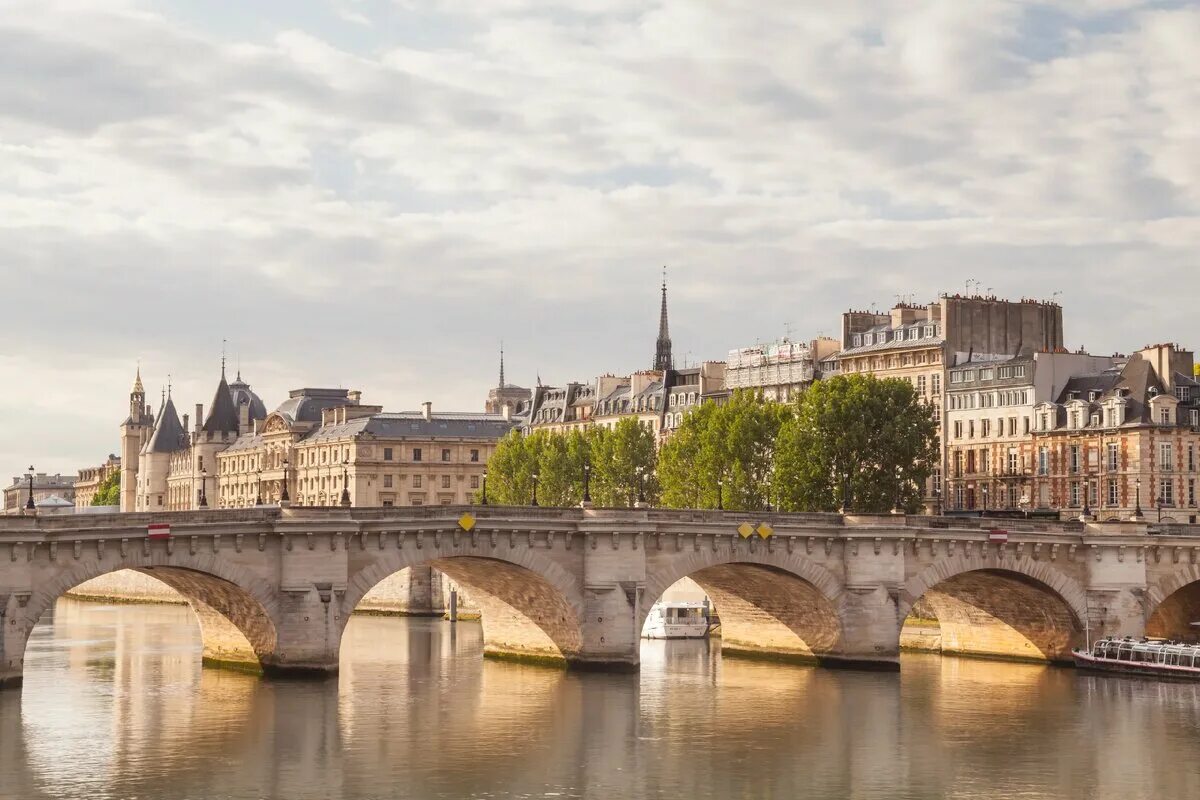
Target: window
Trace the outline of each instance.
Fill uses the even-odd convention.
[[[988,437],[990,434],[990,420],[985,419],[981,421],[981,437]]]
[[[1177,386],[1175,389],[1175,395],[1178,400],[1186,402],[1190,399],[1190,388],[1185,386]]]
[[[968,438],[975,438],[975,427],[974,420],[968,420]]]
[[[1009,417],[1008,420],[1008,436],[1013,437],[1017,435],[1017,417]]]
[[[1173,489],[1174,487],[1172,478],[1161,478],[1159,488],[1159,499],[1162,505],[1167,506],[1174,506],[1174,501]]]
[[[478,489],[480,485],[480,476],[476,475],[472,475],[470,479],[470,489]]]
[[[393,461],[393,448],[388,447],[383,449],[383,457],[385,461]]]
[[[926,375],[919,375],[917,378],[916,388],[919,395],[925,396],[927,392],[926,379]]]
[[[1119,445],[1115,442],[1111,442],[1107,444],[1107,456],[1106,461],[1107,469],[1111,471],[1115,471],[1119,469]]]
[[[443,489],[448,489],[451,485],[451,476],[447,475],[443,475],[442,478],[441,485]]]
[[[936,395],[941,393],[941,373],[934,373],[931,377],[931,385],[932,393]]]
[[[1079,481],[1072,481],[1069,486],[1069,494],[1068,505],[1073,508],[1081,506],[1081,486]]]
[[[1088,497],[1090,506],[1095,507],[1099,505],[1098,498],[1098,485],[1090,480],[1088,483]]]
[[[1159,450],[1159,465],[1161,470],[1166,471],[1173,471],[1172,445],[1169,443],[1160,443]]]
[[[994,371],[990,368],[985,369],[981,369],[979,372],[979,381],[988,381],[993,380],[994,376]]]
[[[956,420],[954,423],[954,438],[961,439],[963,434],[963,428],[962,421]]]
[[[423,506],[423,498],[419,497],[413,497],[409,500],[412,506]]]
[[[477,449],[470,449],[470,462],[479,462],[479,457],[480,451]]]
[[[863,338],[861,334],[855,334],[853,337],[853,346],[856,347],[862,346]]]
[[[1196,505],[1195,479],[1188,479],[1188,505],[1192,507]]]
[[[389,474],[383,476],[383,488],[391,488],[393,485],[393,476]]]
[[[1119,505],[1119,488],[1118,480],[1114,478],[1109,478],[1107,482],[1107,504],[1110,506],[1115,506]]]
[[[963,382],[964,377],[963,372],[959,371],[951,372],[950,381],[953,384],[958,384]]]
[[[414,488],[421,488],[423,484],[423,476],[418,474],[413,476],[413,484],[412,484]]]
[[[1011,378],[1012,374],[1012,367],[999,367],[997,370],[997,374],[998,378],[1002,379],[1006,379]]]
[[[441,451],[441,462],[449,462],[451,459],[451,451],[447,448],[443,448]]]
[[[1048,448],[1044,446],[1039,448],[1038,455],[1038,474],[1044,476],[1048,474],[1049,460]]]
[[[961,477],[963,473],[963,453],[957,450],[954,454],[954,473],[955,477]]]
[[[1191,409],[1190,412],[1190,423],[1192,427],[1200,427],[1200,409]]]
[[[381,501],[381,505],[385,507],[391,507],[394,505],[394,501],[391,499],[385,499]]]
[[[1070,472],[1075,473],[1079,472],[1080,468],[1080,445],[1070,445],[1068,456]]]
[[[1007,470],[1009,475],[1016,475],[1019,470],[1019,455],[1015,449],[1010,449],[1007,455]]]
[[[413,457],[412,459],[414,462],[418,462],[422,461],[422,448],[413,448]]]
[[[1188,471],[1195,471],[1194,446],[1193,444],[1188,444],[1187,455]]]

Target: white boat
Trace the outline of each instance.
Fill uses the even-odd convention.
[[[650,639],[690,639],[707,637],[713,622],[708,604],[704,602],[660,602],[653,606],[643,628],[642,637]]]
[[[1082,649],[1074,651],[1073,655],[1076,666],[1084,669],[1131,674],[1194,679],[1200,679],[1200,644],[1192,644],[1153,639],[1134,640],[1130,637],[1120,638],[1107,637],[1094,642],[1090,650]]]

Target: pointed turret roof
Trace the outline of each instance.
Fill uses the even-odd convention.
[[[135,380],[133,387],[131,391],[134,394],[144,394],[144,389],[140,373],[140,363],[137,368]]]
[[[188,439],[173,403],[172,399],[168,393],[161,409],[152,434],[146,446],[146,452],[166,453],[179,451],[188,447]]]
[[[233,400],[225,375],[224,364],[222,364],[221,377],[207,415],[202,426],[202,430],[208,433],[237,433],[239,429],[238,412]]]

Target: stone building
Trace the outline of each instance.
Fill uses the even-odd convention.
[[[1099,357],[1081,353],[1037,353],[1025,353],[1011,358],[973,357],[949,369],[946,392],[947,460],[946,496],[942,498],[944,511],[1028,510],[1032,502],[1032,432],[1035,406],[1056,399],[1072,377],[1107,370],[1115,361],[1114,357]]]
[[[285,479],[291,504],[318,506],[371,506],[459,504],[471,503],[496,444],[515,424],[510,415],[434,411],[428,402],[420,412],[385,413],[380,406],[362,405],[360,393],[337,389],[302,389],[291,392],[288,400],[269,415],[259,430],[243,435],[217,455],[217,496],[214,502],[222,507],[242,507],[281,501]]]
[[[1057,352],[1063,349],[1062,309],[1058,304],[1031,300],[1010,301],[988,296],[945,295],[924,307],[901,302],[887,313],[851,311],[842,314],[842,351],[837,355],[838,371],[843,374],[868,373],[883,378],[910,380],[918,395],[928,403],[940,426],[941,463],[926,487],[926,507],[931,511],[941,504],[943,488],[941,479],[948,469],[947,458],[946,378],[949,367],[975,359],[1012,357],[1024,352]]]
[[[741,348],[729,351],[726,367],[726,385],[729,390],[752,389],[760,391],[766,399],[782,402],[789,402],[821,376],[821,363],[840,351],[840,342],[836,339],[821,337],[807,342],[793,342],[786,338],[767,344]]]
[[[105,462],[97,466],[81,469],[75,482],[75,508],[91,507],[93,499],[101,484],[113,474],[121,471],[121,458],[114,454],[110,454]]]
[[[75,476],[56,474],[51,475],[43,472],[35,472],[13,477],[9,486],[5,487],[3,493],[3,509],[5,514],[12,515],[22,514],[29,497],[30,485],[30,475],[32,475],[32,492],[35,505],[41,501],[54,497],[73,503],[75,494]]]
[[[530,389],[507,383],[505,379],[504,354],[503,348],[500,354],[499,381],[496,387],[489,391],[485,404],[485,413],[496,415],[510,414],[515,415],[522,413],[526,410],[533,393]]]
[[[1057,511],[1066,516],[1091,516],[1103,521],[1142,518],[1178,522],[1197,521],[1197,482],[1200,474],[1200,384],[1194,376],[1194,354],[1171,343],[1146,347],[1118,366],[1070,379],[1054,400],[1040,403],[1034,408],[1033,437],[1033,501],[1036,508]]]

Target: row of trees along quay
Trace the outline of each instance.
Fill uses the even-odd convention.
[[[587,500],[600,507],[632,507],[639,503],[670,508],[722,508],[732,510],[826,511],[849,510],[865,513],[884,513],[897,509],[911,513],[919,511],[925,484],[938,460],[937,421],[908,381],[847,374],[816,382],[791,403],[773,402],[752,391],[736,391],[726,404],[704,403],[685,416],[682,425],[658,448],[653,432],[633,418],[623,418],[611,429],[595,426],[566,433],[539,431],[526,435],[513,431],[500,442],[489,462],[484,489],[475,501],[514,505],[572,506]]]

